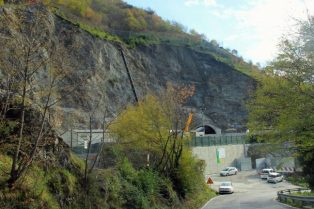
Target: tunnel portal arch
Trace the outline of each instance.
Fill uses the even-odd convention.
[[[210,125],[204,125],[199,127],[195,130],[198,132],[204,132],[205,135],[212,134],[218,134],[214,127],[213,127]]]

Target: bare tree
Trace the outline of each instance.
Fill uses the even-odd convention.
[[[59,41],[54,39],[53,28],[52,22],[47,12],[40,6],[35,6],[25,10],[6,11],[0,21],[0,27],[3,32],[0,36],[0,42],[6,42],[5,47],[5,53],[1,55],[0,61],[2,68],[2,72],[5,76],[6,81],[5,90],[6,94],[4,103],[1,114],[4,117],[8,108],[9,102],[13,103],[13,98],[18,101],[17,104],[20,113],[19,126],[19,131],[10,174],[10,177],[7,182],[9,187],[13,187],[15,183],[27,170],[32,163],[38,151],[38,147],[45,134],[45,127],[48,127],[49,122],[47,117],[50,109],[54,105],[61,99],[57,92],[57,87],[60,83],[67,75],[66,52]],[[25,137],[26,117],[26,113],[34,110],[39,111],[40,115],[38,121],[31,125],[35,127],[31,131],[31,139]],[[11,24],[10,28],[3,24]],[[28,147],[28,149],[23,150],[23,147]]]

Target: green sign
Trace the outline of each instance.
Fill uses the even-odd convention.
[[[219,151],[217,147],[216,150],[216,158],[217,164],[220,164],[220,160]]]

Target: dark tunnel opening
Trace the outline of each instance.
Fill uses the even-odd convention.
[[[209,134],[216,134],[216,132],[212,127],[208,125],[203,125],[205,126],[201,126],[195,130],[199,132],[203,132],[206,134],[204,135]]]

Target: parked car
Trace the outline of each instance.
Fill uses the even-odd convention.
[[[260,174],[260,178],[263,179],[267,179],[269,174],[269,173],[273,173],[274,171],[274,170],[270,168],[265,168],[267,169],[262,169],[261,173]]]
[[[232,182],[222,182],[220,186],[219,187],[219,194],[227,193],[232,194],[234,192],[234,188],[233,187]]]
[[[267,178],[267,182],[270,183],[275,183],[282,182],[283,180],[283,175],[279,173],[273,172],[274,173],[269,173],[268,177]]]
[[[220,170],[220,176],[223,176],[236,175],[238,172],[237,168],[233,167],[228,167],[224,168],[221,172]]]

